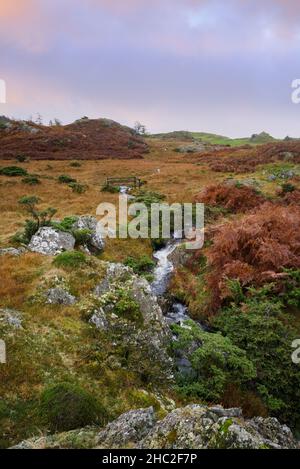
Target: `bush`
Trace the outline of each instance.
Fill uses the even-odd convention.
[[[177,336],[177,340],[173,342],[173,349],[190,361],[192,368],[191,372],[187,374],[177,374],[178,389],[183,395],[197,397],[209,401],[215,401],[220,399],[227,385],[232,382],[240,384],[248,382],[256,376],[256,371],[254,366],[250,360],[246,357],[246,353],[240,348],[232,343],[230,339],[223,336],[219,333],[214,334],[203,331],[200,326],[192,321],[186,321],[187,328],[179,325],[175,325],[171,328]]]
[[[22,179],[22,182],[26,183],[24,184],[35,185],[40,184],[40,181],[38,177],[36,176],[30,175]]]
[[[58,177],[58,181],[63,184],[77,183],[76,179],[73,178],[67,175],[61,175]]]
[[[26,155],[20,154],[16,156],[16,160],[21,163],[27,161],[27,159]]]
[[[235,346],[242,348],[257,370],[257,375],[253,380],[251,388],[261,398],[271,414],[280,418],[282,422],[286,422],[295,427],[300,427],[300,413],[299,409],[300,393],[300,382],[299,367],[292,362],[291,356],[292,350],[291,345],[294,339],[299,336],[297,329],[292,327],[293,317],[289,315],[284,307],[284,303],[288,303],[292,291],[287,291],[287,296],[278,295],[276,288],[271,285],[267,285],[257,290],[252,288],[247,291],[243,299],[236,300],[213,319],[213,325],[230,339]],[[297,283],[295,274],[294,293],[299,292],[299,273]]]
[[[118,186],[113,186],[106,184],[102,186],[101,191],[104,192],[115,193],[119,193],[120,191],[120,187]]]
[[[72,162],[70,164],[71,167],[77,168],[81,167],[81,163],[80,163],[76,161]]]
[[[72,191],[76,193],[81,194],[87,191],[87,186],[76,182],[72,182],[67,185],[72,189]]]
[[[28,174],[26,170],[17,166],[8,166],[10,167],[5,167],[0,169],[0,174],[6,176],[14,177],[19,176],[25,176]]]
[[[57,432],[68,431],[74,429],[81,428],[88,425],[97,424],[103,425],[106,421],[107,415],[106,411],[93,395],[89,393],[80,387],[66,382],[54,385],[47,388],[42,393],[40,401],[40,413],[42,418],[49,427],[50,432]]]
[[[72,228],[74,224],[78,219],[78,217],[76,216],[67,216],[69,217],[65,217],[62,221],[58,222],[53,222],[51,223],[53,227],[61,231],[69,232],[72,233]]]
[[[294,192],[296,188],[293,184],[287,182],[287,183],[282,184],[281,187],[281,195],[285,195],[285,194]]]
[[[76,243],[76,244],[80,246],[85,245],[88,243],[91,237],[92,232],[90,230],[86,229],[80,229],[72,232],[73,236],[75,237]]]
[[[128,257],[125,261],[124,264],[132,269],[136,274],[143,274],[151,272],[151,271],[155,266],[156,265],[154,261],[147,256],[143,256],[139,258]]]
[[[53,263],[56,267],[69,269],[81,267],[87,263],[87,259],[84,253],[77,251],[68,251],[57,255],[53,261]]]

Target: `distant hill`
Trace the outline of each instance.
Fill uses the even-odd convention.
[[[234,139],[224,136],[216,134],[203,132],[176,131],[175,131],[173,132],[165,133],[153,134],[149,137],[171,140],[190,141],[200,141],[213,145],[243,146],[244,145],[254,145],[274,142],[277,140],[265,132],[261,132],[260,134],[254,134],[250,137],[240,138]]]
[[[94,119],[82,118],[69,125],[64,125],[45,126],[23,121],[16,121],[1,117],[0,122],[0,159],[14,159],[21,154],[32,159],[51,159],[55,160],[84,159],[92,160],[113,158],[120,159],[129,159],[142,158],[144,153],[148,150],[148,146],[142,137],[136,134],[135,130],[108,119]]]

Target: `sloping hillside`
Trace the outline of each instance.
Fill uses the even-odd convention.
[[[129,159],[142,158],[143,153],[147,152],[147,146],[142,138],[136,134],[134,130],[107,119],[93,119],[83,118],[69,125],[48,127],[31,123],[8,120],[1,120],[0,131],[0,159],[14,159],[21,154],[31,159],[44,160],[68,160],[74,159],[93,160],[113,158],[122,159]]]

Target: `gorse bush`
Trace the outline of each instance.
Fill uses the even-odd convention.
[[[83,427],[88,425],[97,424],[103,425],[106,421],[107,417],[107,413],[105,409],[97,400],[94,396],[83,389],[79,386],[72,384],[66,382],[47,387],[43,392],[40,399],[40,413],[43,420],[51,432],[61,432]]]
[[[10,167],[5,167],[0,169],[0,175],[2,175],[12,177],[21,176],[25,176],[29,173],[26,172],[28,171],[23,168],[16,166],[8,166]]]
[[[71,251],[69,252],[64,252],[60,254],[57,255],[53,261],[53,263],[56,267],[61,268],[69,269],[78,268],[86,264],[87,263],[87,259],[84,253],[77,251]]]

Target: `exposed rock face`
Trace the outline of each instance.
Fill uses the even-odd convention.
[[[100,252],[105,248],[105,243],[101,235],[97,231],[97,220],[94,216],[85,215],[87,216],[82,216],[77,219],[73,226],[73,230],[89,230],[91,233],[87,246],[88,250],[94,252]]]
[[[122,415],[99,432],[95,427],[89,427],[51,436],[34,438],[20,443],[14,449],[78,448],[119,449],[132,448],[155,449],[289,449],[299,448],[299,444],[294,438],[291,431],[286,425],[281,425],[276,418],[265,418],[257,417],[246,421],[242,416],[242,412],[240,408],[225,409],[220,406],[211,407],[198,405],[190,405],[183,408],[179,408],[171,412],[163,419],[157,422],[152,408],[135,410],[130,411]]]
[[[0,322],[3,321],[14,328],[15,329],[22,329],[22,316],[20,312],[7,308],[3,308],[5,309],[0,309]]]
[[[145,368],[148,377],[151,370],[159,375],[163,380],[173,380],[173,362],[167,351],[172,338],[170,330],[155,296],[153,294],[150,286],[146,279],[138,277],[131,269],[121,264],[108,264],[105,278],[95,289],[94,293],[102,305],[102,309],[93,309],[90,316],[90,320],[96,327],[110,331],[115,340],[132,350],[131,357],[134,357],[129,368],[140,373]],[[121,291],[121,304],[127,301],[133,301],[138,309],[135,313],[135,317],[125,316],[115,311],[120,303],[119,292]]]
[[[58,288],[52,288],[45,292],[46,302],[46,303],[50,304],[59,305],[71,305],[75,303],[76,302],[76,298],[67,291],[62,288],[56,287]]]
[[[146,436],[153,427],[156,420],[153,408],[152,407],[145,409],[133,410],[121,415],[120,417],[111,423],[97,435],[97,448],[120,448],[125,447],[129,444],[137,444],[142,438]]]
[[[213,407],[209,407],[198,405],[190,405],[181,409],[177,409],[169,414],[162,421],[158,422],[148,434],[141,442],[139,447],[150,449],[160,448],[167,449],[209,449],[220,448],[233,449],[237,448],[246,449],[275,448],[273,449],[290,448],[295,448],[297,445],[290,430],[287,426],[281,425],[275,418],[257,418],[250,420],[244,420],[242,417],[241,409],[224,409],[220,406]]]
[[[29,245],[29,249],[33,252],[35,252],[46,255],[56,255],[64,251],[70,251],[74,249],[75,243],[75,238],[69,233],[60,231],[56,229],[49,227],[41,227],[38,231],[32,238]]]

